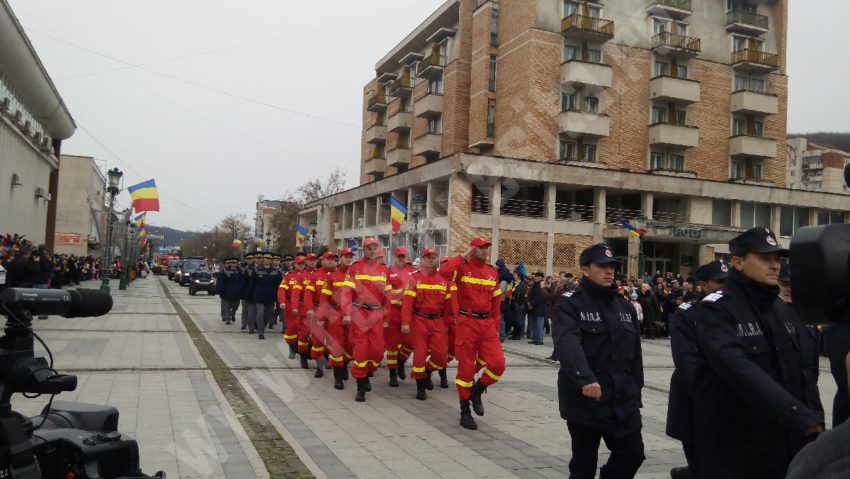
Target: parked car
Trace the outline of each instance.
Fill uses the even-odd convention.
[[[179,260],[177,264],[175,272],[173,277],[172,278],[175,282],[180,283],[180,277],[182,274],[182,269],[184,264],[184,260]]]
[[[212,272],[206,267],[199,267],[192,272],[189,277],[190,278],[189,285],[189,295],[195,295],[199,291],[206,291],[208,295],[214,295],[215,291],[215,278]]]
[[[171,260],[173,261],[169,261],[166,267],[167,276],[169,280],[174,280],[174,278],[178,268],[179,260]]]

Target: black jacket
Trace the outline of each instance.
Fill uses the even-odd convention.
[[[558,389],[561,417],[566,420],[590,426],[621,437],[641,429],[641,391],[644,382],[640,338],[640,329],[635,309],[624,297],[618,294],[616,286],[604,289],[583,278],[579,287],[562,295],[556,303],[556,312],[552,327],[555,347],[561,366],[558,378]],[[599,382],[603,397],[598,402],[581,394],[582,386]]]
[[[253,274],[250,277],[250,301],[259,304],[270,304],[276,302],[278,288],[283,277],[280,270],[272,266],[267,266],[262,265],[254,268]]]
[[[693,416],[696,367],[698,360],[696,330],[696,322],[699,315],[700,305],[695,299],[679,306],[678,310],[670,317],[669,328],[672,356],[675,367],[671,377],[667,416],[666,434],[685,443],[693,444]]]
[[[660,308],[658,299],[654,293],[650,290],[645,293],[641,292],[638,296],[638,300],[642,308],[643,312],[644,324],[648,328],[653,329],[653,323],[660,320]]]
[[[833,427],[837,427],[850,417],[850,391],[848,391],[847,373],[845,359],[850,350],[850,323],[833,323],[828,325],[824,335],[825,350],[829,360],[832,375],[837,385],[837,389],[833,404]]]
[[[216,280],[215,293],[223,299],[232,301],[241,300],[244,289],[245,278],[240,268],[229,269],[223,268],[216,273]]]
[[[6,264],[7,274],[6,287],[32,288],[34,285],[40,270],[38,264],[22,254],[18,254],[12,261]]]
[[[536,282],[530,289],[527,296],[530,307],[528,314],[532,316],[546,316],[546,299],[543,294],[540,282]]]
[[[256,265],[246,265],[241,268],[243,277],[243,286],[241,299],[245,300],[247,302],[253,302],[252,297],[252,293],[251,289]]]
[[[818,360],[815,338],[794,313],[778,296],[778,288],[759,284],[733,269],[723,289],[704,298],[696,325],[699,351],[699,361],[696,372],[695,447],[699,451],[700,477],[721,478],[759,477],[764,478],[783,477],[793,456],[805,444],[802,435],[805,430],[823,422],[823,411],[817,386]]]

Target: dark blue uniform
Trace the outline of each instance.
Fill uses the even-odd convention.
[[[572,439],[573,456],[569,465],[572,478],[591,478],[595,476],[599,443],[602,438],[612,453],[607,464],[602,469],[602,477],[633,477],[645,458],[641,434],[641,390],[643,386],[643,372],[639,324],[636,312],[630,302],[617,293],[617,287],[603,288],[585,278],[575,290],[564,294],[556,303],[556,318],[553,322],[553,337],[558,358],[561,364],[558,379],[558,392],[561,417],[566,420]],[[603,397],[598,401],[582,395],[582,386],[599,382]]]
[[[668,327],[671,341],[671,350],[675,368],[671,377],[666,429],[666,434],[682,442],[684,451],[689,463],[692,467],[696,465],[696,452],[693,447],[694,441],[694,403],[695,379],[698,355],[696,332],[696,323],[700,308],[700,303],[695,299],[681,305],[670,319]]]
[[[235,321],[235,314],[239,306],[244,288],[244,276],[239,268],[230,269],[225,267],[220,270],[216,273],[216,279],[215,294],[220,295],[221,305],[221,312],[222,320],[229,324]]]
[[[278,289],[283,276],[280,270],[272,265],[267,266],[260,265],[255,267],[249,280],[250,300],[255,306],[254,328],[258,331],[260,339],[264,339],[264,333],[267,325],[273,323]]]
[[[833,404],[833,427],[837,427],[850,417],[850,392],[848,386],[847,373],[845,359],[850,350],[850,324],[842,323],[834,323],[828,325],[824,334],[825,350],[830,362],[831,372],[836,383],[837,389]]]
[[[699,455],[700,478],[783,478],[791,460],[804,444],[803,432],[823,422],[823,411],[817,386],[818,360],[815,338],[794,313],[778,296],[778,287],[765,285],[751,280],[739,272],[732,271],[724,288],[703,299],[696,327],[699,350],[699,361],[696,372],[695,409],[695,442]]]
[[[256,264],[246,264],[242,266],[243,284],[243,288],[241,297],[242,309],[242,324],[241,329],[244,330],[248,328],[250,333],[254,333],[254,324],[253,324],[256,313],[256,306],[250,297],[252,296],[251,285]]]

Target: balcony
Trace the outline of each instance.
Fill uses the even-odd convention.
[[[563,111],[558,116],[558,125],[560,134],[564,134],[571,138],[586,137],[607,137],[609,133],[610,120],[607,115],[574,111]]]
[[[409,76],[401,76],[403,77],[392,81],[389,86],[389,92],[391,96],[398,97],[410,97],[412,93],[412,88],[413,86]]]
[[[529,200],[518,198],[508,198],[502,200],[502,204],[499,213],[502,215],[522,217],[541,218],[546,218],[545,205],[542,201]]]
[[[395,149],[389,150],[386,154],[386,160],[387,166],[396,167],[405,167],[409,166],[411,157],[411,151],[409,146],[400,146],[396,145]]]
[[[386,110],[387,106],[387,100],[383,88],[381,88],[374,93],[369,97],[367,106],[367,110],[373,112],[382,112]]]
[[[779,67],[779,58],[777,54],[765,52],[753,49],[742,49],[732,53],[731,58],[731,63],[734,68],[742,70],[766,73],[776,71]]]
[[[735,157],[766,158],[772,158],[776,157],[776,140],[757,136],[739,135],[730,137],[730,156]]]
[[[575,59],[571,59],[561,64],[561,77],[560,81],[562,85],[572,85],[576,90],[585,87],[591,87],[598,89],[609,88],[612,84],[612,67],[609,65],[584,61]]]
[[[802,168],[804,171],[811,170],[822,170],[824,165],[820,162],[811,162],[807,163],[803,163]]]
[[[727,32],[733,32],[754,35],[760,35],[769,31],[769,21],[767,16],[761,15],[751,12],[740,10],[731,10],[726,13],[726,28]]]
[[[386,141],[387,127],[383,125],[373,125],[365,131],[364,138],[365,142],[371,144],[384,144]]]
[[[426,57],[418,63],[417,70],[417,76],[422,78],[433,79],[438,77],[442,74],[448,58],[444,55],[433,54]]]
[[[646,12],[651,15],[656,15],[678,19],[683,19],[689,16],[693,13],[691,4],[691,0],[647,0],[646,5]]]
[[[400,132],[410,130],[413,122],[413,114],[410,112],[399,112],[387,118],[387,130],[390,132]]]
[[[750,114],[759,115],[772,115],[778,113],[778,98],[774,95],[764,93],[745,90],[741,90],[733,93],[731,97],[731,109],[732,113]]]
[[[442,138],[440,134],[434,133],[427,133],[415,139],[413,149],[413,155],[418,156],[423,156],[428,157],[439,156],[441,152],[441,144]]]
[[[651,99],[656,100],[681,104],[690,104],[700,101],[700,83],[697,81],[667,76],[660,76],[652,79],[650,85]]]
[[[657,123],[649,126],[649,144],[655,145],[679,148],[691,148],[698,146],[699,136],[699,129],[691,126],[661,123]]]
[[[701,39],[693,37],[679,35],[668,32],[663,32],[656,35],[651,38],[651,49],[655,54],[676,57],[694,58],[701,52]]]
[[[600,18],[580,15],[576,12],[562,19],[561,28],[563,36],[577,40],[590,40],[606,42],[614,37],[614,22],[610,20]]]
[[[442,94],[429,93],[417,101],[414,106],[414,113],[416,117],[423,118],[439,116],[443,113],[443,98]]]
[[[366,161],[365,166],[365,173],[368,175],[384,175],[386,168],[386,160],[383,158],[371,158]]]

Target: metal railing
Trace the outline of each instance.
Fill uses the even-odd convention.
[[[594,222],[595,207],[590,205],[573,204],[555,203],[555,214],[556,220],[562,220],[586,222]]]
[[[390,93],[395,92],[403,88],[411,88],[411,83],[409,75],[408,77],[402,76],[404,77],[394,80],[390,84]]]
[[[377,105],[386,105],[387,101],[386,100],[386,96],[383,90],[379,90],[369,98],[368,103],[368,107],[371,108]]]
[[[445,67],[447,60],[447,55],[432,54],[419,62],[417,68],[417,75],[421,75],[425,70],[431,67]]]
[[[726,25],[735,24],[740,24],[754,26],[758,28],[767,30],[769,25],[769,19],[767,16],[756,14],[757,13],[741,10],[731,10],[726,13]]]
[[[660,47],[667,47],[680,49],[690,52],[699,53],[701,50],[701,39],[693,37],[678,35],[671,32],[662,32],[652,37],[651,41],[651,45],[653,49]]]
[[[545,205],[542,201],[528,200],[516,198],[512,198],[508,199],[503,199],[499,214],[513,216],[539,218],[543,218],[546,216],[545,211]]]
[[[614,36],[614,22],[610,20],[594,17],[586,16],[574,13],[562,19],[561,26],[562,33],[566,33],[574,30],[589,31],[604,36]]]
[[[647,7],[654,5],[659,5],[686,11],[692,11],[691,0],[647,0],[646,3]]]
[[[473,194],[471,204],[471,209],[473,213],[484,214],[490,214],[490,202],[488,197],[481,195]]]
[[[762,64],[774,67],[779,67],[779,58],[777,54],[753,49],[742,49],[732,52],[731,63],[734,64],[744,62],[749,62]]]

